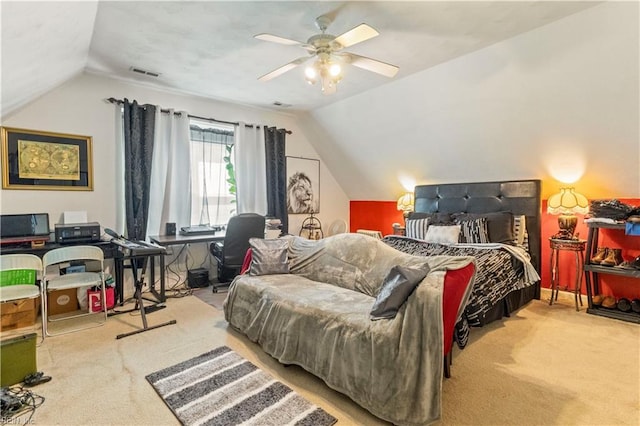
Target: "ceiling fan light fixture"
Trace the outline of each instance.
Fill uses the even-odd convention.
[[[305,79],[308,83],[312,85],[316,83],[318,78],[319,72],[317,68],[317,63],[313,65],[306,67],[305,72]]]
[[[364,23],[357,26],[336,37],[325,32],[332,20],[327,14],[316,18],[316,25],[321,33],[313,35],[304,43],[266,33],[256,35],[255,38],[266,41],[280,44],[299,45],[306,50],[309,56],[299,58],[284,65],[258,78],[261,81],[268,81],[310,60],[315,60],[313,64],[305,68],[304,77],[309,84],[313,85],[319,81],[322,92],[326,95],[337,92],[337,85],[343,78],[343,65],[347,64],[391,78],[395,76],[398,71],[399,67],[378,60],[343,51],[341,49],[363,42],[379,35],[375,29]]]
[[[342,70],[340,65],[336,63],[331,63],[329,66],[329,74],[333,77],[337,77],[341,75]]]
[[[321,90],[324,95],[330,95],[336,93],[337,89],[337,82],[334,82],[332,79],[324,78],[323,77],[322,82]]]

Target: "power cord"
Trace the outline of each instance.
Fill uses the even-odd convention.
[[[0,424],[18,424],[17,418],[28,415],[27,419],[21,419],[20,424],[30,424],[36,409],[40,407],[46,399],[19,385],[9,387],[4,387],[0,388]]]

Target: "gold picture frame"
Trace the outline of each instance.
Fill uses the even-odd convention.
[[[5,127],[1,127],[2,149],[2,189],[37,190],[62,190],[93,191],[92,151],[92,136],[86,136],[40,131]]]

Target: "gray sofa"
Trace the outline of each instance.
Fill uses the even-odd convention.
[[[290,273],[273,275],[240,275],[232,282],[224,307],[225,317],[231,326],[261,346],[263,350],[284,364],[296,364],[325,381],[328,386],[344,394],[379,418],[401,425],[424,425],[439,419],[441,410],[441,386],[443,375],[443,323],[442,300],[445,272],[449,270],[462,268],[474,262],[474,258],[445,256],[419,257],[402,253],[371,237],[357,234],[343,234],[316,241],[311,241],[296,237],[289,237],[288,258]],[[400,309],[395,318],[371,321],[370,312],[384,279],[394,265],[413,267],[429,267],[430,271]],[[468,285],[458,310],[461,314],[469,295],[472,285]]]

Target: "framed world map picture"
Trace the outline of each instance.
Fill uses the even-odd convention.
[[[92,137],[86,136],[2,127],[2,189],[72,190],[82,190],[89,191],[93,190],[92,162]]]

